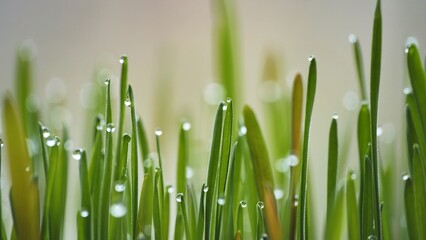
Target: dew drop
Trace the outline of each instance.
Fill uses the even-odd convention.
[[[356,109],[359,104],[359,99],[358,95],[354,92],[352,91],[348,91],[344,96],[342,100],[343,105],[347,110],[352,111]]]
[[[167,190],[169,194],[174,192],[174,188],[171,186],[170,187],[169,186]]]
[[[223,111],[226,111],[228,107],[225,103],[222,108]]]
[[[290,168],[289,164],[288,157],[284,158],[281,158],[276,161],[275,162],[275,169],[280,172],[284,173],[288,172],[289,168]]]
[[[126,63],[125,62],[127,58],[127,56],[123,56],[125,55],[121,56],[119,60],[120,64]]]
[[[114,132],[115,131],[115,127],[113,123],[108,123],[106,127],[106,131],[110,133]]]
[[[82,149],[77,149],[72,153],[72,157],[76,160],[80,160],[82,155]]]
[[[57,136],[55,136],[56,145],[59,146],[61,143],[61,141],[59,137]]]
[[[104,126],[104,121],[102,120],[96,125],[96,129],[100,131],[103,130]]]
[[[176,196],[176,200],[179,204],[180,203],[183,201],[183,194],[182,193],[178,193]]]
[[[191,124],[188,122],[184,122],[182,125],[182,129],[185,131],[189,131],[191,128]]]
[[[267,234],[265,233],[264,232],[261,236],[260,240],[267,240],[268,238]]]
[[[358,40],[356,35],[352,34],[350,34],[348,38],[349,42],[352,43],[356,43]]]
[[[149,158],[143,161],[144,168],[145,167],[146,168],[150,168],[151,167],[153,163],[152,159]]]
[[[245,201],[240,201],[240,203],[239,203],[242,208],[246,208],[247,206],[247,202]]]
[[[217,203],[222,206],[225,205],[225,198],[222,196],[218,198]]]
[[[356,180],[357,176],[356,173],[351,173],[351,176],[350,176],[352,180]]]
[[[313,55],[311,55],[308,59],[310,62],[314,60],[315,60],[315,56]]]
[[[116,203],[111,205],[110,209],[110,213],[113,217],[120,218],[126,215],[127,211],[127,210],[124,204],[120,202],[121,203]]]
[[[412,88],[410,87],[406,87],[403,89],[403,93],[406,95],[410,94],[412,92]]]
[[[0,147],[3,147],[4,145],[4,143],[2,139],[0,137]]]
[[[125,184],[123,182],[119,182],[115,184],[114,188],[116,192],[124,192],[124,191],[126,188]]]
[[[381,136],[383,133],[383,129],[380,125],[379,128],[378,126],[376,132],[377,136]]]
[[[125,101],[124,102],[124,103],[126,107],[130,107],[131,105],[131,101],[129,97],[127,97]]]
[[[369,235],[367,239],[370,240],[377,240],[377,237],[373,235],[370,235],[370,237]]]
[[[161,136],[163,133],[163,131],[159,128],[158,127],[155,131],[155,135],[157,136]]]
[[[82,209],[80,212],[80,216],[84,218],[88,217],[89,215],[89,211],[85,209]]]
[[[186,167],[185,170],[185,175],[186,179],[191,179],[194,175],[194,170],[190,167]]]
[[[274,194],[276,199],[279,200],[277,199],[282,199],[284,195],[284,191],[281,189],[278,188],[274,189]]]
[[[107,84],[107,86],[110,85],[111,79],[107,78],[104,82],[106,86]]]
[[[336,112],[334,115],[333,113],[332,119],[338,120],[339,116]]]
[[[208,186],[204,184],[203,187],[203,192],[207,193],[209,189],[209,187]]]
[[[407,181],[410,177],[410,175],[406,173],[405,173],[402,175],[402,179],[405,181]]]
[[[297,156],[292,154],[290,155],[285,159],[288,161],[288,165],[294,167],[298,165],[299,164],[299,160]]]
[[[241,137],[246,135],[247,134],[247,130],[246,126],[241,126],[239,130],[239,136]]]
[[[137,236],[137,240],[145,240],[146,238],[144,234],[145,233],[140,232]]]
[[[43,126],[42,128],[42,132],[43,138],[47,138],[51,135],[50,131],[47,127]]]
[[[298,200],[297,199],[293,201],[295,202],[293,204],[296,208],[298,205]]]
[[[229,97],[226,99],[226,103],[231,103],[232,101],[233,100]]]
[[[49,135],[46,140],[46,144],[48,147],[52,147],[56,145],[56,140],[55,136],[51,135]]]
[[[30,166],[27,166],[25,169],[26,172],[30,172]]]
[[[263,208],[264,210],[264,203],[262,201],[258,201],[260,202],[257,202],[257,207],[262,210]]]

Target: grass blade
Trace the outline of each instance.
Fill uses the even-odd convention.
[[[189,221],[188,216],[186,209],[186,206],[183,194],[182,193],[178,193],[176,197],[176,200],[181,213],[183,217],[185,229],[185,235],[187,240],[192,240],[192,233]]]
[[[315,97],[317,77],[317,70],[316,61],[314,57],[309,57],[310,64],[309,68],[308,83],[307,96],[305,114],[304,132],[303,145],[302,160],[301,165],[302,169],[301,171],[299,207],[298,214],[299,212],[299,224],[300,228],[299,237],[300,239],[304,240],[308,238],[307,229],[307,205],[308,183],[308,152],[309,142],[310,128],[313,106],[314,101]]]
[[[345,190],[344,186],[341,186],[337,192],[336,194],[336,198],[332,211],[330,215],[330,220],[327,224],[327,228],[326,230],[327,234],[325,239],[336,240],[343,239],[343,231],[345,224],[344,211],[345,203]]]
[[[117,141],[115,142],[120,143],[123,132],[124,119],[125,113],[127,93],[128,86],[127,85],[127,79],[128,63],[127,56],[123,55],[124,56],[121,56],[119,61],[121,65],[120,87],[119,104],[119,114],[117,134]],[[116,150],[116,158],[115,162],[119,162],[120,161],[121,149],[121,145],[117,143]]]
[[[243,110],[244,120],[247,130],[247,140],[250,152],[254,172],[257,190],[260,201],[267,203],[265,207],[267,228],[268,235],[270,239],[281,239],[281,232],[278,215],[278,212],[273,190],[275,189],[275,186],[268,154],[264,140],[258,123],[253,111],[246,105]]]
[[[149,147],[144,126],[140,117],[137,117],[136,121],[137,121],[138,141],[140,148],[142,159],[142,165],[145,173],[148,172],[152,161],[151,160],[149,157]],[[145,164],[145,162],[147,159],[149,163]]]
[[[3,120],[6,146],[7,146],[8,157],[12,186],[10,196],[12,208],[13,218],[16,234],[19,239],[40,239],[39,221],[39,198],[37,185],[31,174],[24,169],[31,168],[31,160],[27,150],[27,144],[26,144],[23,124],[20,116],[11,98],[7,93],[3,101]]]
[[[244,210],[246,209],[247,205],[248,204],[244,201],[240,201],[238,208],[237,218],[236,231],[237,236],[234,238],[237,239],[237,238],[241,240],[245,238],[244,235],[245,230],[244,227]]]
[[[86,151],[78,149],[73,152],[73,156],[75,160],[79,160],[80,183],[81,199],[81,205],[80,209],[77,214],[77,219],[78,239],[84,240],[88,240],[93,239],[92,230],[93,226],[92,217],[93,214],[92,209],[92,203],[90,189],[88,171],[87,166],[87,162]]]
[[[414,148],[413,155],[413,185],[414,196],[416,213],[417,217],[416,220],[418,227],[419,225],[418,232],[418,239],[426,239],[426,230],[420,226],[426,226],[426,182],[424,170],[424,159],[422,159],[422,155],[419,148],[417,144],[412,147]]]
[[[375,183],[375,179],[373,164],[368,155],[365,158],[365,171],[363,185],[364,183],[363,189],[364,193],[363,198],[361,209],[362,213],[361,214],[361,239],[367,239],[373,237],[377,237],[379,235],[378,230],[378,223],[379,225],[375,202],[376,202]]]
[[[181,193],[185,195],[186,195],[186,185],[187,187],[186,178],[186,167],[188,166],[189,156],[187,138],[188,131],[191,125],[187,122],[182,122],[180,127],[179,136],[178,156],[177,163],[177,182],[176,180],[177,186],[177,193]]]
[[[160,167],[155,169],[154,188],[154,192],[153,219],[154,227],[155,239],[161,240],[162,239],[162,204],[163,206],[162,198],[160,195],[160,190],[161,192],[160,185],[161,171]]]
[[[147,240],[151,239],[152,231],[152,225],[154,201],[153,197],[154,193],[154,177],[152,165],[149,169],[145,174],[141,192],[139,206],[138,215],[138,219],[136,227],[136,235],[139,239],[139,236],[144,236]]]
[[[403,179],[405,182],[404,196],[405,204],[405,213],[407,224],[408,234],[410,239],[421,239],[419,234],[419,230],[420,226],[418,224],[417,220],[416,201],[414,191],[413,182],[409,175],[405,175],[404,174]]]
[[[0,235],[1,239],[7,239],[7,235],[6,232],[2,215],[2,205],[4,204],[1,204],[2,202],[2,192],[0,188],[0,191]],[[1,175],[2,153],[3,146],[4,144],[2,139],[0,137],[0,178],[1,180]]]
[[[357,73],[360,90],[361,96],[362,101],[367,101],[368,99],[365,81],[362,53],[360,44],[358,38],[354,35],[350,35],[349,38],[350,43],[352,44],[354,57]]]
[[[202,239],[204,235],[204,231],[205,215],[205,197],[206,193],[208,190],[208,188],[206,184],[203,184],[201,189],[201,193],[199,206],[197,226],[197,232],[196,239]]]
[[[346,182],[346,200],[348,231],[348,239],[351,240],[356,240],[360,239],[359,213],[356,197],[356,193],[355,184],[356,175],[353,171],[349,171],[347,175]]]

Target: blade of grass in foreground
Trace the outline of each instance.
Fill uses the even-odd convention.
[[[371,133],[371,139],[372,153],[371,158],[373,166],[374,176],[374,180],[375,208],[371,210],[376,211],[377,220],[376,224],[377,230],[377,238],[382,240],[382,226],[380,209],[379,186],[378,153],[377,128],[378,103],[380,82],[381,64],[382,36],[382,26],[381,5],[380,0],[377,0],[376,9],[375,9],[373,29],[372,44],[371,56],[370,81],[370,95],[371,119],[370,123]]]
[[[405,213],[407,224],[408,234],[410,239],[422,239],[420,238],[419,229],[420,225],[419,227],[417,220],[417,214],[415,202],[415,197],[414,193],[413,182],[409,175],[405,174],[404,176],[403,174],[403,179],[405,182],[404,197],[405,203]]]
[[[317,77],[317,70],[316,61],[313,56],[309,58],[310,64],[309,68],[308,83],[306,104],[304,130],[303,147],[301,167],[302,167],[301,173],[300,188],[299,195],[300,193],[298,214],[299,224],[299,238],[302,240],[308,239],[307,230],[307,222],[308,224],[307,215],[307,205],[308,183],[308,152],[311,120],[314,100],[315,98],[316,87]]]
[[[331,218],[328,225],[326,230],[327,232],[327,237],[324,239],[333,240],[339,240],[344,238],[342,233],[345,225],[345,217],[344,219],[345,213],[344,209],[345,205],[345,190],[344,186],[341,186],[337,192],[336,195],[336,199],[330,216]]]
[[[372,162],[368,156],[365,156],[365,171],[363,185],[364,183],[363,189],[364,193],[363,198],[361,209],[362,213],[361,214],[361,239],[368,239],[372,237],[376,237],[377,239],[378,233],[378,228],[377,224],[379,224],[378,219],[375,203],[376,201],[375,187],[374,184],[375,181],[374,176],[375,178]]]
[[[14,226],[15,226],[16,234],[19,239],[40,239],[39,221],[39,198],[37,185],[32,176],[31,175],[31,171],[26,171],[27,168],[31,166],[31,162],[25,138],[24,130],[21,119],[11,98],[7,93],[3,101],[3,120],[6,145],[8,149],[9,170],[11,177],[12,186],[10,194]]]
[[[357,204],[356,195],[355,185],[356,175],[353,171],[349,171],[347,175],[346,182],[346,198],[348,229],[348,239],[351,240],[359,240],[360,238],[360,233],[359,235],[360,230],[359,223],[359,213]]]
[[[154,173],[152,164],[145,173],[144,179],[141,192],[139,205],[137,225],[136,228],[136,235],[138,238],[143,236],[145,239],[150,240],[152,233],[152,218],[154,203],[153,204],[154,198],[153,200],[154,188]],[[151,161],[149,158],[145,161]]]
[[[73,152],[73,157],[75,160],[79,160],[80,183],[81,199],[81,205],[80,209],[77,214],[77,219],[78,239],[83,240],[88,240],[93,239],[92,232],[93,225],[92,218],[93,213],[92,210],[91,197],[87,164],[86,152],[82,149],[78,149]]]
[[[279,222],[277,206],[274,195],[274,190],[275,186],[268,154],[262,133],[261,132],[258,122],[251,108],[245,105],[243,112],[244,120],[247,130],[247,140],[250,152],[253,167],[257,190],[260,201],[266,203],[265,208],[265,215],[268,237],[273,240],[280,239],[282,235]]]
[[[203,184],[201,189],[201,193],[199,207],[199,212],[197,226],[197,232],[196,239],[202,239],[204,234],[204,230],[205,214],[205,197],[206,193],[208,190],[208,188],[206,184]]]
[[[419,227],[418,230],[418,239],[426,239],[426,230],[422,226],[426,226],[426,185],[425,174],[423,170],[424,159],[422,159],[422,155],[420,151],[419,147],[417,144],[413,146],[414,150],[413,155],[413,185],[416,214],[417,216],[416,220]]]

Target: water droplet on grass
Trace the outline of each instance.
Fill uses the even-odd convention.
[[[380,125],[379,127],[378,125],[377,130],[376,132],[377,136],[381,136],[383,133],[383,129]]]
[[[247,202],[245,201],[240,201],[240,203],[239,203],[242,208],[246,208],[247,206]]]
[[[46,144],[48,147],[52,147],[56,145],[56,137],[52,135],[49,135],[46,140]]]
[[[115,131],[115,127],[113,123],[108,123],[106,127],[106,131],[110,133],[114,132]]]
[[[209,189],[210,188],[206,185],[203,186],[203,190],[206,194],[207,193]]]
[[[61,143],[61,141],[59,137],[57,136],[55,136],[56,145],[59,146]]]
[[[80,212],[80,216],[84,218],[88,217],[89,215],[89,211],[85,209],[82,209]]]
[[[185,175],[186,179],[191,179],[194,175],[194,170],[190,167],[186,167],[185,170]]]
[[[124,191],[126,188],[125,183],[124,183],[120,181],[121,182],[116,183],[114,187],[115,191],[118,192],[124,192]]]
[[[110,85],[111,79],[108,78],[104,81],[105,85]]]
[[[124,56],[121,56],[119,60],[120,64],[126,63],[124,62],[127,60],[127,56],[123,55]]]
[[[225,198],[222,196],[218,198],[217,203],[222,206],[225,205]]]
[[[130,107],[131,105],[131,101],[129,97],[127,97],[125,101],[124,102],[124,103],[126,107]]]
[[[357,176],[356,173],[351,173],[351,178],[352,180],[356,180]]]
[[[310,62],[314,60],[315,60],[315,56],[313,55],[311,55],[308,59]]]
[[[359,104],[359,100],[358,96],[355,92],[351,91],[345,94],[342,100],[343,105],[347,110],[351,111],[355,110],[358,106]]]
[[[373,235],[370,235],[370,237],[369,235],[367,239],[370,240],[377,240],[377,237]]]
[[[352,42],[352,44],[357,42],[357,36],[353,34],[350,34],[348,38],[348,40],[351,44]]]
[[[158,127],[155,131],[155,135],[157,136],[161,136],[163,133],[163,131],[159,128]]]
[[[288,165],[294,167],[298,165],[299,164],[299,160],[297,156],[292,154],[290,155],[286,158],[288,162]]]
[[[403,89],[403,93],[406,95],[410,94],[412,92],[412,88],[410,87],[406,87]]]
[[[406,180],[410,179],[410,175],[406,173],[405,172],[402,176],[402,178],[404,181],[408,181]]]
[[[76,160],[80,160],[82,155],[82,149],[77,149],[72,153],[72,157]]]
[[[260,202],[257,202],[257,207],[262,210],[263,208],[264,210],[264,203],[262,201],[258,201]]]
[[[30,172],[30,166],[27,166],[25,169],[26,172]]]
[[[121,203],[116,203],[111,205],[110,209],[110,213],[113,217],[120,218],[126,215],[127,211],[127,209],[124,204],[120,202]]]
[[[274,190],[274,195],[277,200],[280,199],[282,199],[284,195],[284,191],[281,189],[277,188],[275,189]]]
[[[183,201],[183,194],[182,193],[178,193],[176,196],[176,200],[179,204],[180,203]]]
[[[0,137],[0,147],[3,147],[4,145],[4,143],[2,139]]]
[[[246,135],[247,134],[247,130],[246,126],[241,126],[239,132],[239,136],[241,137]]]
[[[47,138],[51,135],[50,131],[47,127],[43,126],[42,128],[42,132],[43,138]]]
[[[185,131],[189,131],[191,128],[191,124],[190,123],[185,121],[182,126],[182,129]]]
[[[169,186],[167,190],[169,194],[170,193],[173,193],[174,192],[174,188],[171,186]]]
[[[227,109],[228,108],[226,104],[224,104],[222,108],[223,111],[226,111]]]

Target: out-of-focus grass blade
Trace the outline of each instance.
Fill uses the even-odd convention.
[[[371,132],[371,140],[372,152],[371,159],[373,164],[374,178],[374,186],[375,188],[374,193],[376,196],[374,197],[375,201],[375,208],[372,210],[376,211],[377,220],[376,224],[377,230],[377,235],[378,239],[382,239],[382,226],[380,209],[379,188],[378,151],[377,133],[376,132],[377,126],[378,104],[380,83],[381,63],[382,35],[382,27],[381,4],[380,0],[377,1],[374,17],[372,43],[371,57],[370,78],[370,96],[371,118],[370,124]]]
[[[112,240],[119,239],[128,239],[129,237],[128,229],[129,225],[128,209],[129,203],[129,198],[130,194],[128,194],[129,188],[126,187],[130,186],[126,174],[124,174],[119,178],[120,180],[114,182],[114,187],[111,193],[110,205],[109,210],[109,228],[108,239]]]
[[[2,213],[2,193],[0,188],[0,233],[1,239],[7,239],[7,236],[3,220]],[[0,180],[1,178],[1,167],[2,159],[1,161],[2,156],[2,152],[3,146],[4,144],[2,139],[0,139]]]
[[[417,211],[415,202],[416,202],[414,191],[413,182],[409,175],[405,175],[404,174],[403,179],[405,182],[404,196],[405,204],[405,216],[407,223],[407,227],[410,240],[411,239],[421,239],[419,233],[419,222],[417,222]]]
[[[99,213],[98,211],[99,219],[98,217],[99,225],[96,229],[98,232],[99,239],[107,239],[109,231],[109,213],[110,201],[112,184],[113,164],[113,132],[115,131],[115,127],[112,122],[112,118],[110,86],[110,81],[108,78],[105,82],[107,86],[106,115],[106,129],[105,146],[104,153],[105,151],[104,163],[102,177],[101,181],[100,192],[101,196],[99,200]]]
[[[374,184],[375,178],[372,161],[370,159],[367,154],[365,157],[365,174],[364,172],[363,191],[364,191],[362,204],[361,209],[362,213],[361,214],[361,239],[367,239],[372,236],[377,238],[379,229],[378,224],[379,224],[378,219],[375,202],[376,202],[376,197]]]
[[[155,169],[154,186],[154,192],[153,213],[153,219],[154,227],[155,239],[163,240],[162,239],[162,211],[163,211],[162,207],[163,203],[162,198],[160,195],[160,190],[161,192],[160,185],[161,171],[160,167]]]
[[[362,54],[360,43],[356,35],[350,35],[349,38],[350,43],[352,44],[354,57],[357,73],[360,90],[362,100],[365,101],[368,99],[366,87],[365,83],[365,79]]]
[[[309,58],[310,63],[308,79],[307,96],[305,114],[304,133],[303,144],[302,161],[301,163],[302,165],[299,196],[299,211],[298,209],[299,217],[298,215],[300,231],[298,237],[302,240],[308,238],[307,231],[307,206],[308,184],[308,156],[310,128],[313,106],[314,101],[315,97],[317,77],[317,70],[316,61],[313,56]]]
[[[355,172],[349,171],[347,175],[346,182],[346,198],[348,229],[348,239],[351,240],[356,240],[360,239],[359,213],[356,196],[355,182],[356,176]]]
[[[223,239],[232,239],[235,233],[234,230],[235,228],[234,223],[234,198],[238,198],[238,194],[235,190],[235,173],[236,169],[235,168],[235,164],[237,153],[238,142],[235,142],[232,149],[232,156],[229,162],[228,178],[226,183],[225,204],[223,210],[221,228],[221,233],[220,237]],[[235,206],[236,207],[238,210],[238,206]],[[238,181],[237,184],[238,186]]]
[[[170,205],[171,191],[172,193],[174,189],[171,185],[167,185],[165,188],[163,207],[163,230],[163,234],[162,234],[164,239],[169,239],[169,233],[170,215]]]
[[[411,92],[406,95],[406,102],[411,118],[406,120],[411,120],[412,126],[414,127],[413,131],[411,135],[413,135],[411,140],[409,141],[413,141],[418,140],[418,142],[412,142],[414,143],[418,143],[420,148],[421,152],[426,151],[426,137],[425,130],[422,120],[423,122],[420,111],[416,104],[415,96],[414,96],[413,92]],[[413,151],[412,146],[414,145],[410,145],[408,149],[409,154],[413,154],[412,151]],[[413,158],[409,159],[409,164],[412,164],[412,159]],[[408,144],[408,140],[407,138],[407,142]],[[406,123],[409,124],[409,122]],[[426,169],[423,170],[426,171]]]
[[[408,160],[408,164],[411,175],[413,172],[413,165],[412,161],[413,157],[413,150],[412,146],[416,143],[418,143],[418,138],[416,133],[414,124],[410,108],[408,105],[405,112],[406,118],[406,134],[407,144]]]
[[[266,233],[265,228],[265,222],[263,210],[264,208],[264,203],[261,201],[259,201],[256,205],[256,211],[257,215],[256,216],[256,223],[257,221],[256,228],[256,239],[264,239],[265,235],[268,236]]]
[[[336,223],[334,218],[332,215],[336,206],[335,207],[336,191],[337,180],[338,158],[338,140],[337,119],[337,115],[334,115],[332,121],[329,133],[328,158],[328,165],[327,188],[327,205],[326,226],[325,239],[330,239],[332,233],[330,232],[331,226],[335,227],[333,223]]]
[[[188,122],[182,122],[179,133],[178,153],[177,166],[177,193],[181,193],[185,195],[186,195],[186,168],[188,164],[189,157],[187,140],[187,136],[189,128]]]
[[[281,235],[282,235],[279,222],[277,206],[275,200],[271,201],[274,197],[274,192],[275,186],[267,150],[260,128],[254,113],[250,107],[245,106],[243,111],[244,119],[247,130],[247,140],[250,152],[255,178],[258,195],[261,201],[267,203],[265,207],[267,229],[268,237],[273,240],[276,239],[281,239]]]
[[[418,144],[414,145],[413,158],[413,186],[415,201],[415,206],[417,218],[417,223],[419,227],[418,230],[418,235],[419,239],[426,239],[426,229],[420,226],[426,226],[426,185],[424,169],[424,160],[421,153]]]
[[[145,164],[145,161],[149,161],[147,162],[150,163],[152,162],[150,158],[149,157],[149,147],[148,143],[144,126],[140,117],[137,117],[136,121],[137,121],[138,141],[141,153],[142,159],[142,165],[145,173],[147,173],[149,170],[151,164]]]
[[[197,226],[197,232],[196,239],[202,239],[204,235],[204,231],[205,213],[205,197],[206,193],[208,190],[208,186],[205,184],[203,184],[201,189],[201,193],[199,205],[199,209],[198,213],[199,213],[198,217]]]
[[[247,205],[248,204],[244,201],[240,201],[238,208],[237,216],[236,233],[237,234],[235,238],[236,239],[241,239],[241,240],[245,238],[244,235],[245,235],[244,232],[244,210],[246,209]]]
[[[185,227],[184,226],[184,222],[182,213],[178,212],[176,218],[175,228],[174,239],[184,239],[184,231]],[[201,237],[200,239],[202,239]]]
[[[189,225],[190,225],[191,235],[193,238],[197,236],[197,203],[195,190],[193,184],[190,182],[188,182],[187,187],[187,210]]]
[[[339,240],[344,238],[343,235],[344,228],[345,224],[345,213],[344,209],[345,205],[345,190],[344,186],[341,186],[339,190],[337,191],[336,195],[336,199],[334,205],[332,206],[333,208],[330,214],[330,218],[327,224],[327,228],[326,230],[327,234],[325,239],[334,240]]]
[[[86,153],[84,150],[78,149],[73,152],[74,159],[79,160],[80,183],[81,199],[81,207],[77,215],[78,239],[84,240],[88,240],[93,239],[92,232],[93,225],[92,220],[92,214],[93,216],[92,207],[92,203],[90,190]]]
[[[294,80],[293,84],[292,97],[291,128],[291,154],[300,160],[301,142],[301,128],[302,122],[303,100],[303,86],[301,74],[297,74]],[[288,209],[286,211],[290,213],[289,219],[290,223],[289,231],[289,235],[288,235],[290,239],[295,239],[296,235],[296,221],[297,207],[293,204],[296,200],[296,193],[298,189],[298,185],[300,178],[300,165],[298,164],[291,167],[290,170],[290,193],[289,197],[290,201],[286,206]],[[283,225],[284,221],[285,223],[284,219],[281,219]],[[283,229],[286,226],[282,226]]]
[[[133,86],[129,85],[128,90],[128,98],[125,102],[126,106],[130,104],[131,113],[132,131],[131,140],[132,138],[131,147],[131,187],[130,196],[131,194],[130,202],[131,232],[134,239],[137,236],[136,233],[137,209],[138,200],[138,147],[137,124],[134,97],[132,87]]]
[[[216,211],[217,191],[216,191],[218,165],[220,154],[221,139],[223,120],[223,111],[224,103],[222,102],[219,106],[216,115],[214,126],[212,143],[211,148],[207,179],[207,188],[209,189],[206,194],[206,207],[205,230],[205,238],[210,240],[210,238],[214,239],[214,235],[216,220]]]
[[[46,183],[47,182],[48,170],[48,160],[46,148],[44,140],[43,131],[43,126],[40,122],[39,125],[39,129],[40,141],[40,145],[42,153],[43,164],[45,176]]]
[[[145,173],[145,174],[141,192],[138,213],[138,217],[136,229],[136,237],[143,236],[148,240],[151,239],[152,231],[152,223],[154,202],[154,172],[152,166]]]
[[[31,165],[31,161],[25,139],[24,129],[21,120],[21,118],[9,94],[6,95],[3,101],[3,119],[6,147],[7,147],[8,157],[12,186],[10,195],[14,224],[18,238],[23,239],[40,239],[39,201],[39,198],[37,185],[33,178],[30,171],[26,171]]]

